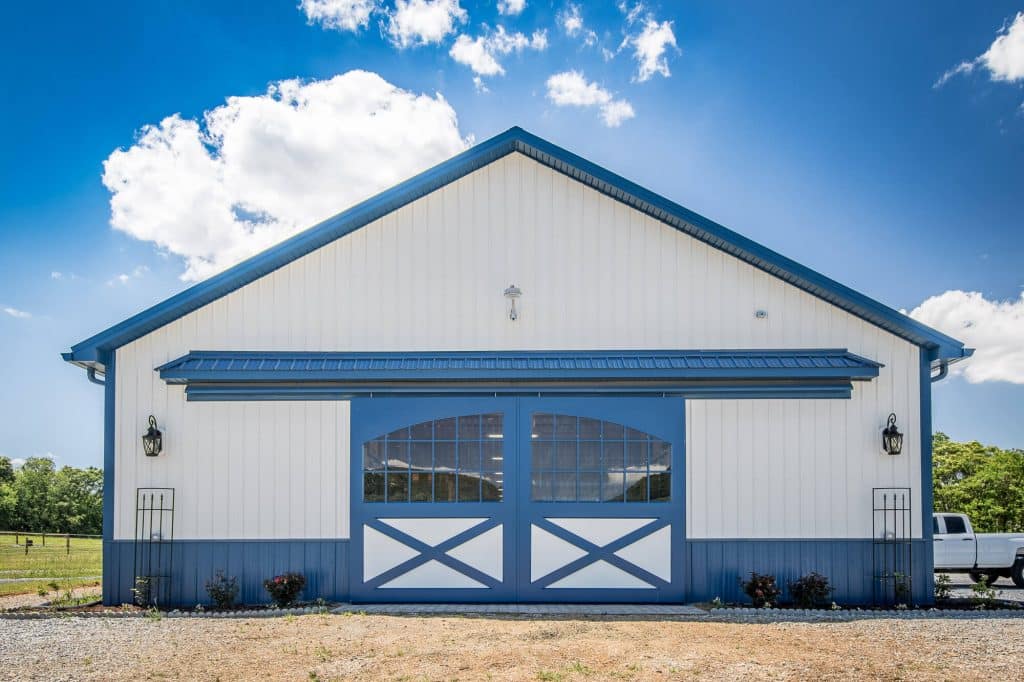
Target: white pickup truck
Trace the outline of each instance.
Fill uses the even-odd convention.
[[[969,573],[972,580],[978,582],[984,576],[990,585],[1001,577],[1010,577],[1016,586],[1024,589],[1024,534],[975,534],[967,515],[951,513],[935,513],[933,519],[934,568],[938,572]]]

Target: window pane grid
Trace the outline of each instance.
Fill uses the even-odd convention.
[[[364,443],[363,450],[364,500],[368,502],[458,502],[502,501],[504,488],[503,415],[499,413],[444,418],[404,427]]]
[[[536,501],[575,502],[644,502],[668,500],[671,454],[671,445],[638,430],[611,422],[582,417],[545,413],[533,413],[531,425],[531,499]]]

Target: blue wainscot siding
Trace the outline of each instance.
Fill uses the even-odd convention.
[[[177,540],[173,542],[172,603],[166,606],[192,606],[211,603],[204,585],[220,568],[229,576],[236,576],[240,584],[239,602],[253,604],[270,602],[262,583],[264,579],[289,571],[302,572],[308,581],[301,599],[312,600],[319,598],[334,601],[348,600],[349,541],[333,539],[298,539],[294,540]],[[134,543],[130,540],[105,543],[103,600],[105,604],[114,605],[133,602]]]
[[[688,601],[709,601],[718,597],[727,602],[749,602],[739,585],[739,579],[748,577],[751,571],[774,575],[784,591],[783,598],[788,598],[787,583],[811,571],[816,571],[829,578],[835,590],[833,600],[844,605],[868,605],[874,602],[873,544],[870,539],[711,539],[687,541]],[[931,558],[930,543],[917,539],[912,545],[912,602],[924,605],[932,603],[932,576],[929,570]]]
[[[866,539],[764,540],[742,539],[687,540],[685,553],[687,602],[709,601],[717,597],[729,602],[747,602],[738,581],[753,571],[775,575],[781,586],[813,569],[829,578],[835,589],[834,600],[845,605],[870,605],[874,600],[872,541]],[[241,603],[268,603],[262,580],[287,571],[301,571],[308,580],[302,599],[349,600],[349,540],[314,539],[303,540],[175,540],[171,607],[211,603],[203,585],[219,569],[239,578]],[[115,605],[132,602],[134,544],[130,540],[104,543],[104,604]],[[929,542],[918,540],[913,542],[913,603],[925,605],[932,603]]]

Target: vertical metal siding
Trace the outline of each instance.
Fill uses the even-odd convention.
[[[886,364],[877,380],[856,386],[851,401],[688,401],[688,537],[865,537],[870,531],[869,496],[872,485],[907,485],[920,490],[918,348],[817,298],[516,153],[503,158],[121,348],[117,351],[116,538],[132,537],[134,489],[141,485],[170,485],[180,490],[179,538],[347,537],[347,403],[185,403],[181,388],[163,385],[152,369],[193,349],[359,350],[844,347]],[[158,458],[143,458],[137,438],[150,411],[158,417],[167,437],[167,454]],[[894,410],[907,437],[903,456],[888,458],[878,450],[878,434],[889,412]],[[523,289],[519,322],[508,321],[502,291],[513,282]],[[766,320],[753,317],[757,308],[769,311]]]

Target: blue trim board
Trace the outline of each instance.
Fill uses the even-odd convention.
[[[104,603],[113,603],[113,595],[109,592],[116,583],[109,572],[114,564],[114,552],[112,546],[115,511],[115,445],[116,385],[116,365],[112,354],[106,365],[104,389],[103,492],[102,548],[103,558],[103,585],[102,589]]]
[[[827,576],[835,589],[833,599],[839,604],[870,605],[874,598],[873,571],[873,542],[869,539],[690,539],[686,545],[687,601],[709,601],[717,597],[728,602],[750,603],[739,585],[739,578],[746,579],[751,571],[774,575],[784,591],[783,598],[788,598],[787,583],[813,570]],[[927,605],[933,602],[931,563],[931,542],[918,538],[912,542],[912,597],[915,604]]]
[[[630,384],[618,385],[606,382],[588,385],[556,383],[542,384],[507,384],[468,383],[460,385],[431,384],[409,385],[320,386],[311,384],[289,385],[274,384],[270,385],[190,384],[185,389],[186,399],[191,402],[218,401],[347,400],[369,397],[399,397],[516,396],[556,396],[585,395],[595,397],[675,397],[709,399],[756,399],[779,398],[802,399],[849,399],[852,394],[852,383],[836,381],[817,383],[779,383],[758,385],[748,382],[732,385],[685,385],[680,383],[658,386]]]
[[[508,154],[518,152],[757,267],[898,336],[934,352],[935,359],[957,359],[968,355],[961,343],[843,285],[601,167],[525,131],[516,126],[261,253],[79,343],[64,355],[65,360],[83,366],[102,366],[110,352],[353,231]]]
[[[212,604],[204,585],[220,568],[229,576],[237,576],[240,585],[239,602],[251,604],[268,603],[270,599],[263,586],[263,580],[288,571],[298,571],[305,575],[307,584],[300,598],[306,600],[321,598],[332,601],[348,601],[349,540],[341,539],[296,539],[292,540],[174,540],[173,545],[173,558],[170,606],[192,607],[198,604]],[[134,542],[129,539],[105,543],[104,570],[104,605],[116,605],[133,602]]]
[[[919,389],[920,393],[919,407],[920,413],[921,500],[921,520],[922,534],[926,542],[921,553],[925,562],[921,574],[930,577],[934,575],[934,553],[932,515],[934,507],[933,496],[932,412],[931,404],[932,400],[931,357],[926,350],[920,349]],[[932,603],[934,599],[934,580],[928,579],[926,587],[925,603]]]

